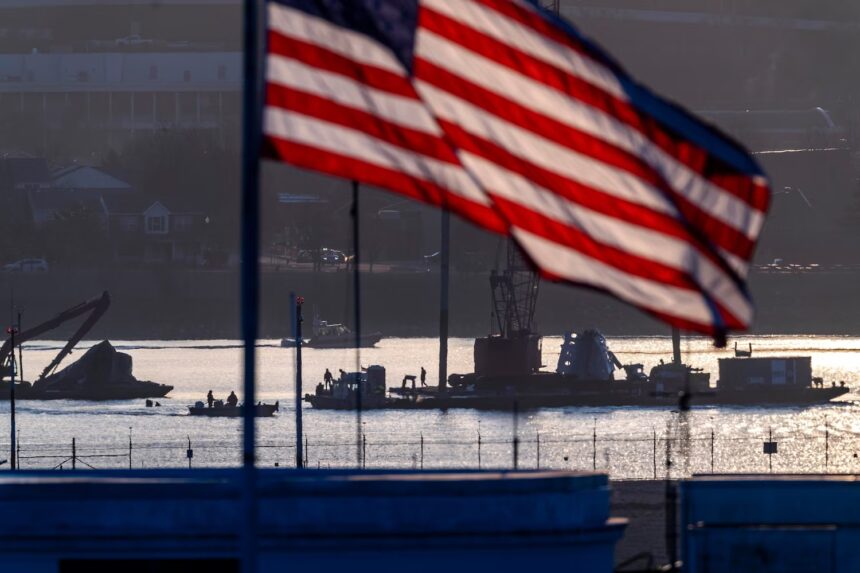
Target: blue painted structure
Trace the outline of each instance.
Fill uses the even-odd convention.
[[[258,516],[256,550],[257,571],[372,571],[376,573],[485,571],[521,573],[525,570],[612,572],[614,543],[621,537],[626,521],[609,518],[609,489],[606,475],[562,472],[451,472],[259,470],[256,492]],[[232,559],[238,568],[242,520],[242,469],[148,471],[25,472],[5,474],[0,481],[0,570],[53,573],[86,560]]]
[[[782,573],[820,572],[839,573],[860,571],[860,485],[856,476],[701,476],[681,483],[681,529],[684,533],[683,556],[685,573],[716,573],[746,571]]]

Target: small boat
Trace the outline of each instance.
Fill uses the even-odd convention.
[[[343,324],[331,324],[315,316],[313,323],[312,335],[310,339],[303,339],[302,345],[311,348],[356,348],[356,334]],[[375,346],[383,337],[378,331],[361,335],[358,341],[359,347],[366,348]],[[281,340],[281,347],[295,347],[295,338],[289,337]]]
[[[240,417],[244,415],[244,405],[237,406],[223,405],[219,399],[212,408],[208,407],[201,401],[196,402],[194,406],[189,406],[189,415],[193,416],[216,417]],[[257,404],[255,407],[255,417],[272,417],[279,409],[279,401],[274,404]]]

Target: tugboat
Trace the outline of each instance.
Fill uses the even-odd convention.
[[[303,340],[301,345],[311,348],[356,348],[356,335],[344,324],[330,324],[326,321],[319,318],[315,312],[312,328],[312,338]],[[358,347],[367,348],[375,346],[383,337],[379,332],[361,334]],[[281,347],[295,347],[295,338],[288,337],[281,340]]]
[[[318,409],[334,409],[345,410],[356,409],[358,404],[358,392],[361,391],[361,405],[363,409],[374,409],[396,407],[402,405],[406,400],[391,399],[386,397],[386,372],[383,366],[373,365],[359,372],[342,373],[340,377],[328,383],[318,383],[314,394],[306,394],[302,399]]]

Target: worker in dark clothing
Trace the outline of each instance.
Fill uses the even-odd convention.
[[[236,407],[238,403],[238,397],[236,396],[234,391],[231,391],[231,392],[227,399],[227,402],[230,407]]]
[[[212,409],[214,401],[214,396],[212,390],[210,389],[207,395],[207,399],[208,407]]]
[[[424,387],[426,386],[426,371],[424,367],[422,365],[420,373],[420,378],[421,386]]]
[[[327,367],[324,374],[324,382],[326,387],[328,387],[332,382],[333,381],[333,377],[331,373]]]
[[[346,373],[343,369],[339,369],[340,376],[340,380],[343,381],[344,381],[346,377]]]

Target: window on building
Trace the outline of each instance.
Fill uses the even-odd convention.
[[[152,217],[147,217],[146,222],[146,229],[147,233],[167,233],[167,225],[166,216],[154,216]]]

